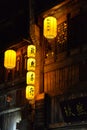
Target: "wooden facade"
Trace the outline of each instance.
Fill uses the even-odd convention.
[[[61,5],[56,5],[56,6],[42,13],[38,22],[39,26],[42,27],[41,18],[43,19],[48,16],[53,16],[57,18],[58,23],[57,28],[58,28],[57,32],[57,36],[56,38],[52,40],[44,38],[43,39],[42,45],[43,49],[43,62],[41,62],[43,72],[41,74],[43,78],[42,83],[40,87],[41,91],[43,90],[44,93],[48,95],[49,102],[47,99],[47,110],[49,114],[46,114],[48,120],[47,121],[47,126],[49,130],[68,129],[80,129],[80,127],[86,129],[87,125],[87,118],[85,118],[87,112],[86,111],[87,106],[83,105],[85,108],[85,114],[81,115],[84,117],[79,117],[79,119],[75,120],[76,119],[72,120],[70,119],[68,123],[64,117],[64,113],[62,110],[61,106],[61,102],[65,102],[63,103],[70,101],[73,105],[73,101],[78,103],[79,101],[81,104],[81,100],[85,97],[84,101],[85,100],[87,100],[87,90],[86,86],[87,82],[86,70],[87,50],[87,44],[86,32],[87,26],[85,22],[87,21],[86,18],[87,17],[86,12],[87,12],[86,8],[87,4],[86,1],[65,1],[60,4]],[[76,113],[74,113],[74,116],[76,116]],[[71,108],[69,108],[70,110],[71,112]],[[78,98],[83,98],[81,99]]]

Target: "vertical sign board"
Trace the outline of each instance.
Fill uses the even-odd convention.
[[[83,97],[82,97],[74,99],[63,101],[60,102],[60,104],[63,116],[65,122],[75,122],[86,121],[87,119],[87,96]]]

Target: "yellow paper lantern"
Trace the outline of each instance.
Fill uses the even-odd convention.
[[[32,70],[30,71],[35,71],[36,62],[35,58],[28,58],[27,63],[27,70],[29,71]]]
[[[34,85],[35,83],[35,72],[31,71],[27,72],[27,74],[26,81],[28,85],[31,84],[29,85]]]
[[[11,50],[6,50],[4,54],[4,67],[8,69],[12,69],[15,68],[16,64],[16,52],[15,51],[10,49]]]
[[[35,87],[30,85],[29,84],[26,88],[26,99],[30,100],[34,99],[35,93]]]
[[[57,21],[55,17],[49,16],[50,17],[46,17],[44,20],[43,34],[45,38],[49,39],[53,39],[54,38],[57,36]]]
[[[28,45],[27,50],[27,57],[35,57],[36,53],[36,49],[35,45]]]

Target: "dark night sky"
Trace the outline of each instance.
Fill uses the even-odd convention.
[[[26,0],[2,0],[4,1],[0,1],[0,45],[3,47],[0,47],[0,50],[4,48],[5,46],[8,47],[10,43],[15,41],[15,42],[20,40],[23,37],[27,37],[28,33],[28,1]]]
[[[29,0],[3,0],[1,1],[0,2],[0,46],[1,44],[0,49],[0,51],[6,47],[7,47],[11,44],[10,43],[22,40],[23,38],[27,38],[29,34],[28,32],[29,26]],[[43,11],[48,9],[46,8],[50,8],[55,5],[65,0],[35,0],[34,2],[34,6],[35,12],[36,14],[40,14]]]

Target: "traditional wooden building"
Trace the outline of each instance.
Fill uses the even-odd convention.
[[[86,70],[87,62],[87,40],[86,36],[87,24],[87,4],[86,0],[66,0],[55,6],[42,12],[35,16],[35,21],[33,21],[33,13],[30,14],[32,21],[30,25],[29,35],[30,35],[28,40],[24,39],[20,43],[15,43],[7,49],[14,49],[16,52],[16,67],[13,69],[6,69],[3,64],[4,58],[4,51],[0,58],[2,62],[0,65],[0,122],[0,126],[1,130],[29,130],[27,129],[36,130],[67,130],[65,129],[71,130],[75,129],[82,130],[87,130],[87,68]],[[35,60],[36,58],[35,77],[35,97],[31,100],[26,100],[26,84],[27,62],[27,47],[32,44],[36,46],[36,53]],[[57,33],[55,37],[51,38],[45,37],[43,33],[44,29],[44,19],[50,16],[55,17],[57,21]],[[49,19],[47,25],[49,33],[50,28]]]

